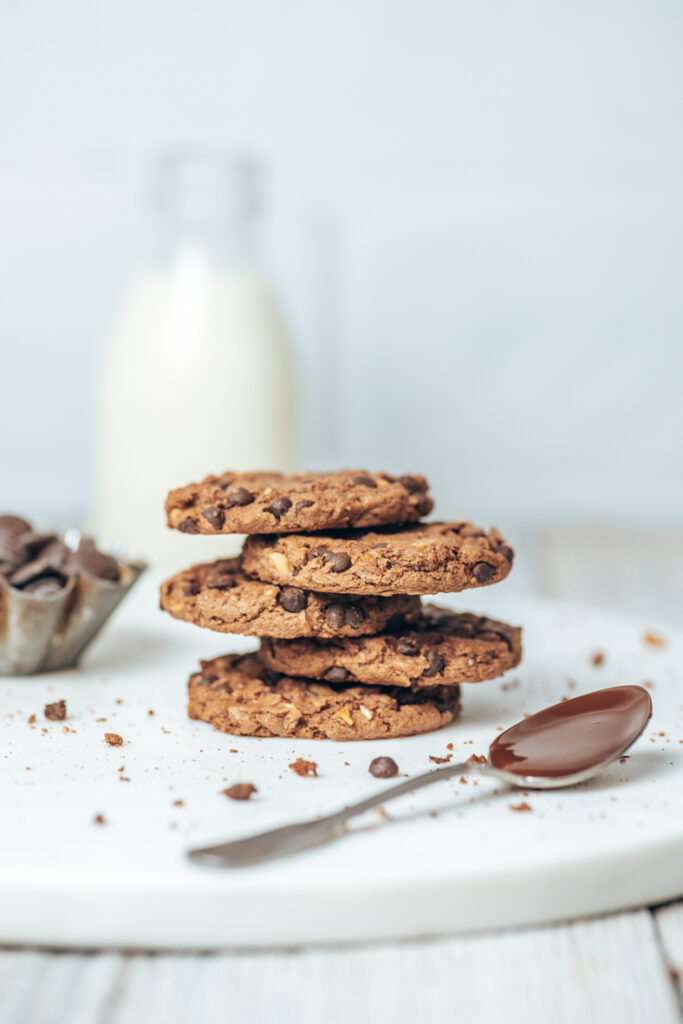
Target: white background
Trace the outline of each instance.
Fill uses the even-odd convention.
[[[248,151],[263,158],[269,178],[271,254],[307,387],[303,460],[427,471],[442,513],[510,524],[618,523],[668,527],[683,514],[683,373],[681,52],[682,7],[676,2],[477,3],[350,0],[344,3],[209,0],[94,3],[0,3],[0,506],[64,520],[85,518],[90,497],[92,380],[109,325],[143,253],[145,179],[150,161],[165,146],[190,142]]]

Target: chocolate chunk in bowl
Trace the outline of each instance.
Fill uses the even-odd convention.
[[[53,671],[73,666],[145,569],[145,563],[118,559],[99,550],[91,539],[82,537],[75,531],[69,531],[63,541],[54,534],[36,533],[27,521],[12,515],[0,516],[0,675],[18,676]]]

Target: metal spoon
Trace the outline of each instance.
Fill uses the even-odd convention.
[[[279,828],[238,840],[189,851],[188,857],[198,863],[226,867],[240,867],[306,850],[343,836],[349,819],[379,805],[437,782],[470,772],[492,776],[513,787],[524,789],[552,789],[572,786],[591,779],[622,755],[641,735],[652,713],[651,699],[647,690],[638,686],[621,686],[590,693],[560,703],[526,718],[498,736],[489,747],[489,759],[485,763],[472,760],[435,769],[378,792],[356,803],[323,817]]]

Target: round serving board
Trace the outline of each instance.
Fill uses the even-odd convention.
[[[172,620],[157,610],[156,581],[151,573],[132,594],[78,669],[35,678],[0,679],[0,817],[0,942],[72,947],[203,948],[312,943],[424,935],[540,922],[667,900],[683,894],[683,634],[670,628],[558,602],[514,599],[497,587],[439,600],[456,608],[485,612],[524,626],[525,657],[520,668],[497,681],[464,687],[462,719],[424,737],[350,744],[232,737],[186,717],[185,684],[199,658],[252,647],[254,642],[215,634]],[[589,784],[563,792],[510,792],[486,778],[453,779],[387,806],[387,817],[371,811],[344,840],[285,860],[243,869],[219,870],[188,863],[185,850],[324,813],[392,783],[374,779],[367,771],[371,758],[390,753],[405,775],[432,768],[429,755],[462,759],[485,752],[500,728],[563,698],[623,682],[651,686],[655,716],[629,757]],[[255,783],[259,792],[249,802],[234,802],[219,791],[239,781]],[[69,706],[67,722],[47,722],[43,716],[44,703],[64,698]],[[299,756],[318,763],[318,777],[299,777],[287,766]],[[120,733],[124,746],[107,746],[104,731]],[[645,640],[649,631],[665,639],[661,647]],[[524,801],[532,810],[514,810]]]

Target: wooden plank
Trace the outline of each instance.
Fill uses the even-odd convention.
[[[672,984],[677,990],[681,1007],[683,1012],[683,902],[678,902],[655,909],[655,920],[661,942],[663,953]]]
[[[282,952],[149,956],[12,953],[0,954],[0,978],[16,977],[0,1015],[1,1024],[162,1024],[225,1024],[252,1020],[264,1024],[378,1024],[416,1024],[421,1021],[463,1021],[485,1024],[502,1017],[507,1024],[611,1024],[639,1024],[651,1020],[661,1024],[679,1024],[681,1018],[650,913],[642,911],[558,926],[405,944]]]

